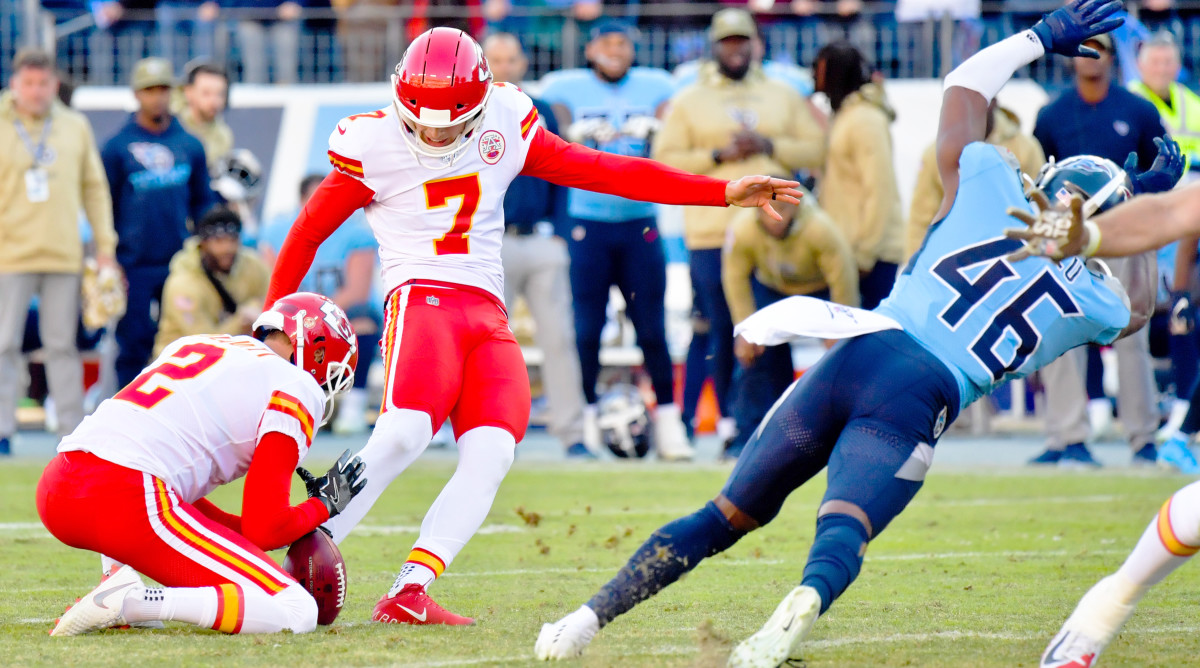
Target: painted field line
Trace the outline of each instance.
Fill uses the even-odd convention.
[[[965,551],[930,553],[903,553],[872,555],[868,553],[865,562],[928,560],[1038,558],[1053,558],[1070,556],[1127,554],[1129,549],[1081,550],[1061,550],[988,551]],[[620,566],[608,567],[519,569],[463,572],[447,571],[440,577],[458,577],[463,578],[607,572],[615,572]],[[707,568],[718,567],[768,566],[789,563],[803,566],[803,558],[793,560],[773,559],[711,559],[705,562]]]

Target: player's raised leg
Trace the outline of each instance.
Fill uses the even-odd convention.
[[[357,454],[371,472],[364,488],[339,515],[324,523],[335,541],[340,544],[366,515],[392,481],[411,465],[428,446],[436,430],[444,422],[460,391],[464,345],[452,330],[462,325],[461,318],[455,318],[450,298],[454,290],[407,284],[392,290],[385,303],[385,326],[381,344],[385,373],[385,386],[382,410],[365,447]]]
[[[520,349],[507,324],[507,318],[494,302],[481,297],[471,321],[485,329],[483,340],[471,350],[464,361],[462,390],[450,419],[456,432],[459,455],[458,467],[427,513],[422,523],[420,535],[389,592],[376,605],[372,619],[379,622],[398,623],[464,625],[473,623],[473,619],[449,612],[432,600],[425,591],[444,571],[480,527],[488,514],[497,492],[513,461],[516,444],[524,435],[527,424],[530,393],[526,369]]]
[[[789,494],[824,468],[841,423],[838,410],[830,407],[829,398],[839,365],[826,364],[809,372],[775,404],[761,429],[751,438],[720,495],[696,512],[676,520],[656,530],[612,580],[603,586],[585,605],[553,624],[544,624],[535,646],[535,656],[544,660],[569,658],[580,655],[600,628],[679,579],[706,558],[726,550],[748,532],[772,520]],[[805,434],[799,443],[792,434]]]
[[[51,635],[76,635],[116,625],[152,621],[181,621],[230,633],[308,632],[316,628],[317,604],[307,592],[259,549],[239,534],[211,520],[185,502],[159,478],[102,460],[86,452],[69,452],[53,459],[38,485],[38,510],[44,524],[58,539],[74,547],[99,551],[125,564],[65,613]],[[142,572],[169,587],[146,587],[137,573]],[[105,498],[104,504],[95,503],[96,498]]]
[[[1138,602],[1151,587],[1158,583],[1200,551],[1200,482],[1195,482],[1181,489],[1165,502],[1148,526],[1132,552],[1117,572],[1102,579],[1087,592],[1043,654],[1041,664],[1045,668],[1087,668],[1093,665],[1101,652],[1116,636],[1124,624],[1132,615]]]

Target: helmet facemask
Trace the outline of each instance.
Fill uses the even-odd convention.
[[[443,170],[452,166],[466,154],[474,138],[474,132],[482,122],[487,104],[493,88],[488,84],[483,99],[476,108],[465,115],[453,120],[449,111],[421,108],[422,116],[434,116],[419,118],[401,102],[398,93],[400,83],[398,73],[391,76],[393,96],[393,106],[399,119],[400,129],[406,145],[417,161],[424,167],[435,170]],[[445,146],[432,146],[425,141],[417,127],[446,128],[465,123],[463,129],[457,138]],[[491,76],[489,71],[488,76],[489,83]]]

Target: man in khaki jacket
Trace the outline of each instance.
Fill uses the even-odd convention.
[[[261,312],[269,281],[269,273],[264,263],[250,250],[240,245],[241,221],[233,211],[218,207],[205,214],[195,226],[195,236],[185,242],[184,248],[173,256],[163,294],[160,320],[153,353],[156,357],[167,345],[181,337],[199,334],[249,334],[251,326]]]
[[[936,161],[936,143],[931,143],[923,153],[907,224],[907,235],[905,249],[905,259],[910,258],[918,249],[943,199],[944,191]],[[986,142],[1007,148],[1018,160],[1022,172],[1035,178],[1047,160],[1039,142],[1031,135],[1021,132],[1018,117],[1010,110],[997,106],[993,102],[990,126]]]
[[[183,102],[178,111],[178,119],[188,133],[199,139],[205,150],[207,164],[210,175],[215,176],[222,159],[231,153],[234,147],[234,137],[231,129],[222,116],[227,104],[229,85],[227,74],[223,68],[206,61],[191,63],[185,73],[183,89]]]
[[[814,65],[815,88],[829,97],[832,110],[826,166],[820,183],[819,200],[821,206],[844,232],[855,253],[860,273],[860,291],[863,308],[874,309],[890,292],[904,254],[904,224],[893,162],[893,150],[890,127],[896,115],[888,104],[882,87],[871,80],[869,63],[859,50],[847,42],[835,42],[824,47],[818,52]]]
[[[715,13],[709,32],[715,60],[702,65],[696,82],[675,95],[654,144],[652,157],[674,167],[718,178],[734,179],[753,173],[792,173],[799,169],[820,167],[825,157],[825,138],[806,101],[787,84],[767,77],[753,55],[758,28],[748,11],[730,8]],[[684,211],[684,239],[687,247],[697,316],[709,322],[709,367],[723,418],[717,431],[727,442],[734,434],[730,387],[733,370],[733,325],[721,283],[721,250],[733,211],[691,206]],[[704,340],[694,334],[697,344]]]
[[[760,210],[735,213],[723,253],[722,280],[725,294],[734,322],[741,322],[757,310],[789,296],[806,295],[850,306],[859,306],[858,271],[854,255],[844,235],[811,197],[805,197],[799,206],[784,202],[776,207],[783,219],[778,222]],[[747,343],[740,338],[735,341],[735,354],[739,363],[734,375],[734,413],[738,432],[725,449],[724,457],[736,458],[760,421],[793,380],[791,346],[787,344],[765,348]]]
[[[0,97],[0,234],[0,455],[7,455],[16,426],[15,414],[20,378],[20,350],[28,309],[35,293],[39,299],[39,320],[50,392],[56,406],[60,435],[70,433],[83,419],[83,377],[76,341],[80,310],[80,284],[84,253],[79,230],[80,210],[85,212],[95,238],[98,264],[114,269],[116,240],[109,188],[90,125],[84,116],[57,102],[58,81],[51,57],[41,52],[21,51],[14,60],[9,88]]]

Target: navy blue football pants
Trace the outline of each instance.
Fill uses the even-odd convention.
[[[122,267],[128,284],[126,312],[116,325],[115,339],[119,349],[115,364],[118,387],[123,387],[132,382],[149,362],[158,328],[158,320],[162,293],[169,271],[168,266]]]
[[[616,285],[626,301],[626,313],[633,325],[644,357],[644,366],[653,384],[658,404],[674,403],[672,366],[667,347],[665,328],[666,255],[653,217],[624,222],[609,222],[573,219],[568,244],[570,259],[570,281],[573,294],[577,346],[579,354],[584,395],[589,405],[597,402],[596,386],[600,369],[599,355],[602,330],[605,324],[610,287]]]
[[[922,486],[938,436],[957,417],[959,398],[956,381],[945,365],[904,332],[891,329],[842,341],[783,395],[746,446],[722,492],[736,507],[762,525],[774,519],[789,494],[828,466],[825,500],[847,501],[863,509],[871,523],[872,536],[878,535],[904,508]]]
[[[695,316],[707,322],[707,336],[697,336],[695,332],[689,349],[689,360],[702,356],[706,363],[695,370],[690,363],[686,369],[685,384],[691,384],[694,380],[689,376],[695,371],[712,378],[721,417],[733,416],[733,401],[736,394],[733,390],[734,361],[733,348],[733,322],[723,289],[721,255],[722,249],[689,250],[689,267],[694,300],[693,311]]]

